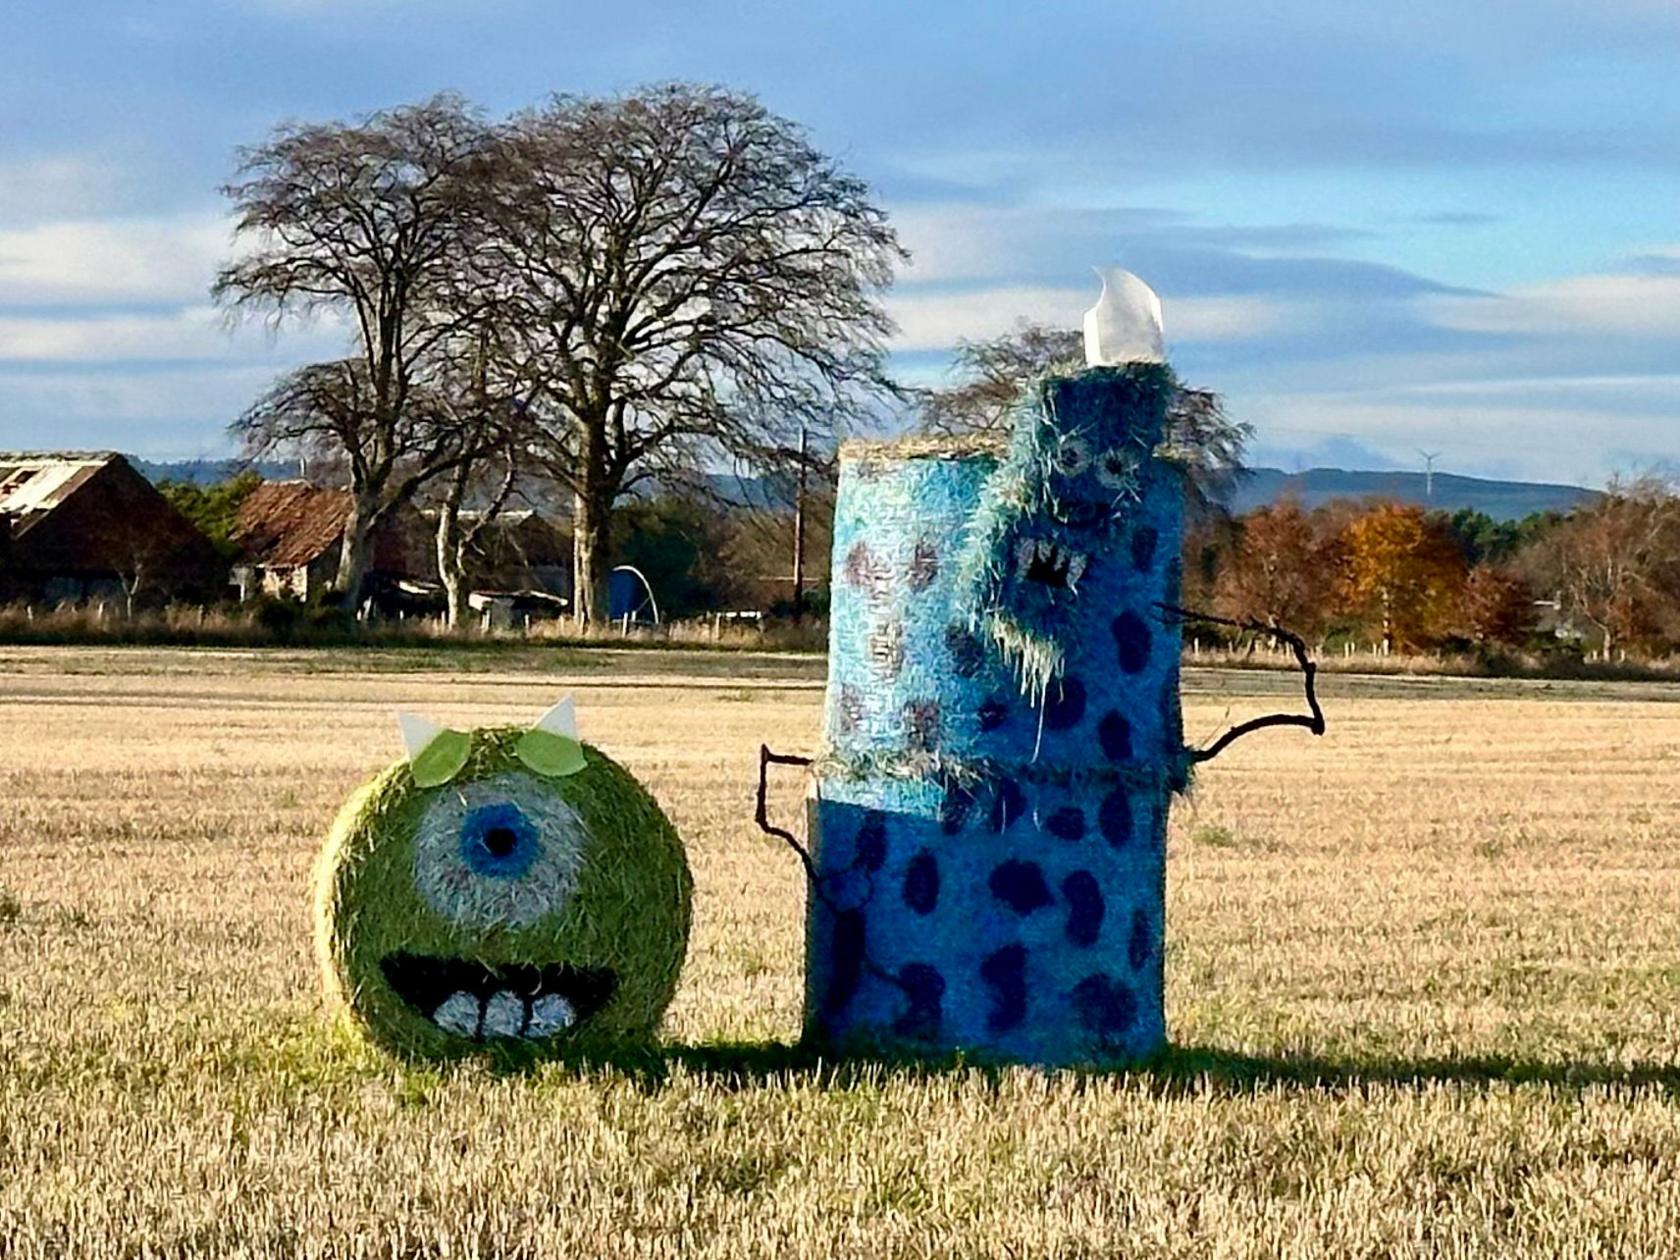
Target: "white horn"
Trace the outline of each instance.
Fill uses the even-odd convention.
[[[575,717],[574,700],[568,695],[552,707],[534,724],[533,728],[574,740],[578,738]]]
[[[447,728],[417,714],[399,710],[395,716],[405,747],[409,762],[414,761],[434,739]]]
[[[1122,268],[1110,266],[1094,268],[1104,284],[1098,302],[1085,313],[1083,324],[1085,357],[1088,366],[1118,366],[1133,362],[1165,362],[1161,303],[1158,295],[1136,275]]]

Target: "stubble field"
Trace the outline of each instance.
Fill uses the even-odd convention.
[[[806,752],[818,736],[820,662],[639,652],[571,656],[546,673],[428,657],[0,649],[0,1256],[895,1256],[1659,1255],[1680,1252],[1680,699],[1662,686],[1326,679],[1330,735],[1259,734],[1210,765],[1174,811],[1169,846],[1168,1019],[1176,1049],[1156,1068],[1113,1075],[817,1064],[786,1048],[799,1025],[803,896],[797,863],[750,823],[757,742]],[[513,1075],[405,1069],[345,1041],[323,1016],[310,944],[307,876],[317,842],[343,795],[397,750],[391,708],[408,704],[458,726],[529,719],[570,689],[584,733],[641,775],[686,837],[697,884],[695,939],[658,1062]],[[1275,704],[1292,682],[1263,674],[1190,672],[1186,730],[1202,737]],[[790,774],[772,799],[783,818],[797,815],[801,786]]]

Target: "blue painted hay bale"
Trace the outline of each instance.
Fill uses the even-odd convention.
[[[1161,417],[1149,410],[1140,427],[1126,398],[1114,399],[1107,376],[1090,373],[1049,381],[1028,412],[1080,426],[1099,456],[1114,448],[1129,451],[1131,483],[1121,500],[1092,470],[1071,478],[1053,472],[1064,511],[1100,504],[1111,510],[1073,527],[1040,515],[1014,521],[988,520],[988,482],[1000,469],[998,443],[849,444],[843,451],[835,523],[825,743],[836,757],[863,761],[997,759],[1080,765],[1146,763],[1178,757],[1181,735],[1178,714],[1179,628],[1160,608],[1178,602],[1183,484],[1177,467],[1153,455]],[[1041,698],[1023,695],[1016,667],[997,650],[978,599],[977,551],[993,545],[1003,601],[1014,597],[1022,547],[1042,541],[1077,549],[1084,558],[1077,593],[1065,593],[1062,667]]]
[[[808,910],[806,1032],[821,1045],[952,1051],[1047,1064],[1139,1060],[1161,1046],[1164,844],[1168,798],[1185,773],[1178,700],[1179,628],[1161,607],[1178,603],[1182,486],[1180,469],[1157,454],[1174,378],[1160,365],[1134,365],[1042,380],[1022,400],[1011,439],[849,445],[843,450],[835,531],[826,745],[809,817],[817,871]]]
[[[827,1049],[926,1053],[965,1052],[981,1058],[1060,1064],[1131,1062],[1153,1055],[1164,1042],[1162,974],[1165,784],[1096,770],[1065,779],[1024,777],[948,787],[923,779],[821,777],[809,807],[817,877],[808,914],[806,1036]]]

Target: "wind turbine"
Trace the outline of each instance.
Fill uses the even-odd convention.
[[[1435,461],[1443,453],[1439,451],[1431,452],[1419,449],[1418,453],[1425,459],[1426,499],[1432,500],[1433,482],[1433,466]]]

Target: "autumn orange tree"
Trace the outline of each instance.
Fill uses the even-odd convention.
[[[1384,650],[1425,648],[1447,630],[1459,605],[1467,571],[1463,556],[1445,522],[1415,506],[1391,503],[1377,505],[1349,522],[1340,535],[1345,558],[1340,590],[1345,609],[1379,627]]]
[[[1321,637],[1330,616],[1343,562],[1342,540],[1336,533],[1326,533],[1320,521],[1295,502],[1287,501],[1254,510],[1236,522],[1229,556],[1214,580],[1214,607],[1225,616],[1277,623],[1311,640]]]

